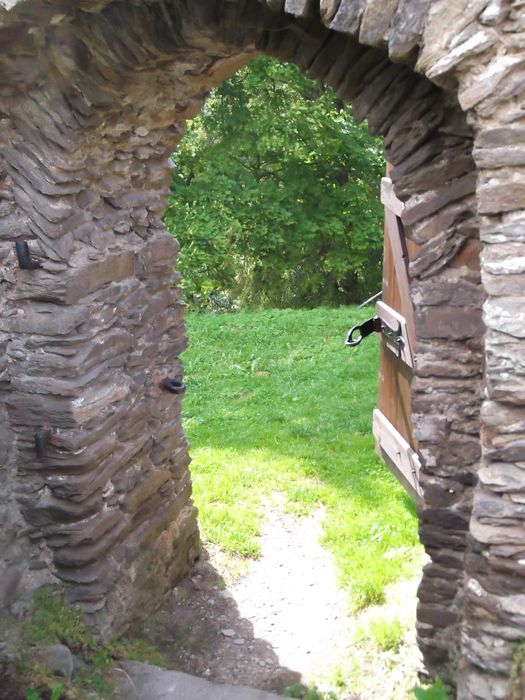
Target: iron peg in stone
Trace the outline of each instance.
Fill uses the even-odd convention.
[[[51,434],[51,430],[42,430],[35,432],[34,438],[36,454],[38,459],[45,459],[47,452],[47,448]]]
[[[167,377],[162,380],[161,384],[161,388],[173,394],[177,395],[181,395],[185,393],[186,389],[186,385],[182,382],[178,380],[168,377]]]
[[[43,266],[40,263],[32,259],[29,247],[27,241],[16,241],[15,243],[16,251],[18,262],[20,269],[30,270],[39,269]]]

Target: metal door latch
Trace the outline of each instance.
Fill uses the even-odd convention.
[[[381,324],[381,332],[387,343],[394,346],[396,351],[398,358],[401,358],[402,352],[404,345],[404,340],[402,336],[402,330],[400,322],[396,331],[384,321],[382,319]]]
[[[402,336],[402,328],[400,323],[398,323],[398,328],[394,329],[377,315],[361,324],[359,324],[350,329],[346,340],[345,345],[349,347],[353,347],[359,345],[363,339],[375,332],[380,332],[388,343],[395,346],[397,356],[401,357],[402,352],[404,345],[404,340]]]
[[[361,324],[356,325],[349,330],[345,344],[346,346],[353,347],[359,345],[362,340],[374,332],[381,332],[381,319],[377,316],[368,320]],[[355,338],[354,335],[358,333],[359,333]]]

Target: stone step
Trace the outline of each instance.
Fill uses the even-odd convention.
[[[157,666],[138,662],[123,662],[121,666],[122,670],[122,677],[113,696],[113,700],[245,700],[275,700],[282,697],[264,691],[241,686],[234,686],[226,684],[215,684],[201,678],[195,677],[185,673],[163,669]]]

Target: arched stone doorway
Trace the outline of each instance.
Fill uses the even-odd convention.
[[[411,267],[418,345],[413,397],[414,420],[423,461],[422,484],[426,500],[420,515],[421,537],[431,557],[419,591],[418,637],[431,673],[460,672],[460,698],[503,697],[514,643],[525,635],[522,609],[524,453],[521,279],[524,233],[523,18],[519,3],[469,2],[285,0],[196,2],[83,0],[77,3],[4,0],[1,31],[4,72],[0,86],[2,126],[0,252],[2,267],[0,306],[0,460],[4,599],[52,575],[67,583],[68,600],[79,603],[100,627],[122,625],[131,611],[163,591],[190,566],[199,549],[195,513],[191,505],[187,447],[180,425],[180,399],[160,386],[166,376],[181,378],[179,355],[185,344],[181,301],[172,286],[176,246],[160,221],[169,184],[168,158],[182,135],[185,120],[199,111],[208,91],[259,51],[296,63],[310,75],[332,85],[374,132],[383,135],[397,195],[406,202],[403,218],[408,234],[421,248]],[[480,232],[483,249],[483,287],[479,267]],[[485,296],[485,325],[480,313]]]

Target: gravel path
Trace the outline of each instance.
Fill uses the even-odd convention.
[[[341,700],[376,700],[377,696],[388,700],[408,697],[391,690],[402,677],[414,678],[418,660],[413,638],[408,639],[408,653],[401,659],[379,658],[372,663],[352,641],[356,626],[375,611],[368,610],[358,617],[348,617],[345,593],[338,588],[334,563],[331,556],[319,543],[323,513],[321,508],[308,517],[296,518],[284,513],[277,495],[265,508],[266,521],[262,534],[260,559],[253,561],[232,584],[232,570],[238,562],[227,558],[211,546],[188,577],[166,597],[162,608],[146,627],[135,632],[164,651],[170,667],[218,683],[229,683],[280,693],[288,686],[297,683],[309,684],[332,677],[338,668],[348,668],[354,662],[364,667],[364,684],[360,683],[359,692],[341,694]],[[416,581],[404,581],[393,587],[385,612],[404,618],[413,637]]]
[[[338,586],[334,563],[331,556],[319,543],[323,513],[321,509],[309,517],[298,520],[273,508],[267,510],[267,521],[262,533],[262,557],[251,565],[249,574],[231,587],[230,591],[236,601],[240,615],[252,622],[254,635],[267,641],[272,647],[281,665],[297,670],[307,682],[329,675],[348,652],[350,644],[347,632],[347,601],[345,595]]]

